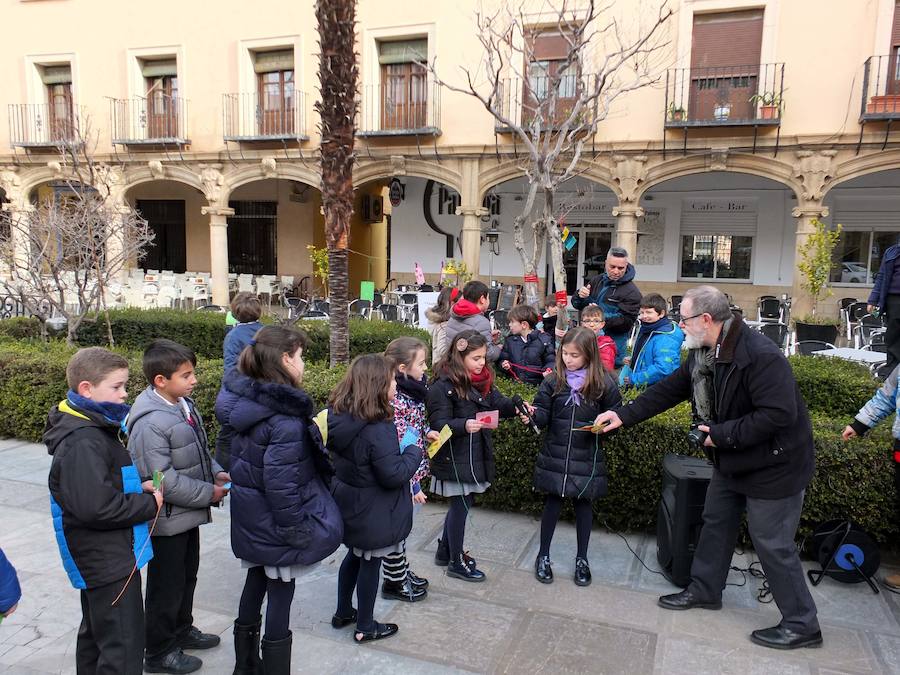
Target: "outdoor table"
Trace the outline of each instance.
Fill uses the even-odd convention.
[[[755,320],[744,319],[744,323],[750,327],[756,330],[760,330],[760,329],[766,322]]]
[[[837,358],[862,363],[871,366],[886,362],[887,358],[887,354],[879,352],[852,348],[843,347],[838,348],[813,351],[812,355]]]

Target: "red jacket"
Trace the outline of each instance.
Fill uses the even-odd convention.
[[[615,369],[615,361],[617,350],[614,340],[609,336],[602,334],[597,336],[597,343],[601,361],[608,372],[613,372]]]

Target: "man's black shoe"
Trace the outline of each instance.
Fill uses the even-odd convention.
[[[416,602],[422,600],[427,596],[427,592],[424,588],[420,588],[413,585],[409,578],[400,582],[386,581],[383,583],[381,593],[383,598],[391,600],[398,600],[408,602]]]
[[[461,554],[458,559],[453,561],[448,564],[447,572],[447,576],[473,582],[481,582],[485,580],[485,574],[476,568],[474,564],[469,564],[466,558],[465,554]]]
[[[202,660],[192,655],[185,654],[180,647],[178,647],[164,655],[150,659],[146,658],[144,664],[144,671],[148,673],[169,673],[178,675],[195,672],[202,667]]]
[[[685,590],[679,593],[662,596],[658,599],[658,605],[666,609],[675,610],[686,610],[696,608],[700,608],[714,610],[718,610],[722,608],[722,604],[721,600],[710,602],[702,601],[694,596],[689,590]]]
[[[197,628],[192,625],[187,634],[178,640],[178,646],[183,649],[200,650],[213,648],[220,644],[220,636],[202,632]]]
[[[785,650],[812,647],[821,647],[823,643],[821,630],[810,634],[801,634],[779,625],[770,628],[756,630],[751,633],[751,641],[759,645],[771,648]]]
[[[539,555],[536,559],[535,564],[535,576],[538,581],[545,584],[549,584],[553,582],[553,573],[549,556],[543,556]]]

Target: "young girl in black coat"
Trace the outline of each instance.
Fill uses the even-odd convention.
[[[391,402],[396,392],[393,363],[381,355],[369,354],[355,358],[346,375],[332,393],[327,418],[327,448],[331,453],[335,470],[332,492],[343,517],[344,543],[349,549],[339,570],[337,608],[332,620],[332,627],[342,628],[356,621],[355,641],[359,643],[390,637],[398,632],[398,625],[375,622],[373,615],[383,556],[403,551],[402,544],[412,528],[412,504],[409,482],[420,465],[423,451],[413,444],[401,449],[393,420]],[[358,611],[351,606],[354,588],[357,594]]]
[[[592,524],[592,501],[607,494],[607,469],[600,435],[579,429],[593,424],[598,415],[621,404],[621,395],[615,382],[602,365],[594,332],[584,327],[576,327],[566,333],[557,352],[556,372],[544,380],[534,401],[533,417],[538,427],[547,429],[544,444],[538,456],[534,474],[534,487],[546,495],[541,527],[540,548],[535,564],[536,578],[543,583],[552,583],[553,576],[549,555],[551,542],[561,511],[564,498],[572,498],[576,515],[577,545],[574,579],[577,585],[584,586],[591,584],[591,571],[586,557]]]
[[[499,418],[515,417],[516,413],[514,401],[500,394],[493,385],[493,372],[486,362],[487,340],[476,330],[465,330],[453,338],[443,359],[435,367],[435,378],[428,391],[427,407],[431,429],[440,430],[446,425],[452,430],[452,436],[432,459],[432,492],[450,499],[450,507],[446,516],[442,538],[438,542],[435,564],[448,567],[447,575],[468,581],[479,582],[485,579],[484,573],[476,568],[475,560],[464,552],[463,544],[467,514],[474,504],[474,494],[484,492],[495,478],[495,470],[491,431],[476,419],[476,412],[499,411]]]

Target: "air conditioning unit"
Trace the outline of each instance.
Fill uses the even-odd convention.
[[[379,195],[362,195],[361,212],[363,222],[368,223],[374,223],[382,221],[384,213],[383,210],[383,197]]]

